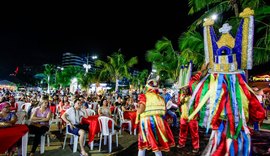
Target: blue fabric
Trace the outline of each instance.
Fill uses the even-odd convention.
[[[258,122],[254,122],[254,129],[255,131],[259,131],[259,126]]]
[[[75,127],[72,129],[71,130],[70,125],[68,125],[68,132],[73,134],[79,136],[79,133],[78,133],[80,129]]]
[[[177,126],[178,126],[177,120],[177,116],[176,113],[171,110],[167,110],[166,113],[167,114],[173,118],[173,123],[172,127]]]
[[[161,95],[164,99],[166,104],[171,98],[171,95],[168,93],[164,94],[166,95],[162,94]]]

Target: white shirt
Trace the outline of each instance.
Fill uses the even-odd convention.
[[[85,116],[84,115],[84,112],[81,110],[77,110],[73,107],[70,107],[70,108],[66,110],[66,112],[68,116],[69,117],[67,117],[69,121],[73,124],[79,124],[81,119],[81,117]]]

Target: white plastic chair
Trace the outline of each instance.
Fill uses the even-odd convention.
[[[26,119],[27,113],[24,111],[17,111],[16,113],[17,117],[17,121],[16,124],[25,124],[26,123]]]
[[[73,153],[77,152],[78,143],[79,137],[79,136],[73,134],[68,132],[68,125],[66,125],[66,132],[63,145],[63,150],[65,147],[66,143],[67,135],[70,135],[71,139],[70,137],[70,144],[73,144]],[[87,133],[85,133],[84,140],[84,144],[85,146],[85,142]]]
[[[117,106],[115,106],[113,111],[112,116],[115,122],[117,123],[118,119],[118,111],[117,111],[119,107]]]
[[[43,154],[45,150],[45,142],[47,136],[47,146],[51,145],[50,144],[50,137],[49,136],[50,132],[48,131],[43,135],[41,135],[40,150],[40,154]],[[29,132],[28,137],[35,137],[35,135],[34,134],[30,134]]]
[[[96,112],[94,110],[90,109],[86,109],[88,116],[91,116],[96,114]]]
[[[118,148],[118,133],[115,129],[114,131],[114,120],[111,118],[104,116],[100,116],[98,119],[101,132],[100,136],[99,151],[101,151],[102,137],[103,135],[104,137],[104,145],[106,145],[107,140],[107,136],[110,138],[108,138],[109,140],[109,153],[113,152],[112,151],[112,135],[116,135],[116,145]],[[109,130],[109,122],[111,122],[112,126],[111,130],[110,128]]]
[[[120,133],[121,135],[122,128],[122,124],[127,123],[129,126],[130,135],[132,135],[132,124],[131,120],[125,119],[124,120],[123,111],[119,108],[118,107],[118,111],[120,122]]]
[[[21,110],[23,110],[27,112],[29,109],[31,105],[31,103],[25,103],[21,105]]]
[[[58,116],[57,114],[55,119],[51,119],[50,121],[50,125],[55,124],[57,126],[58,126],[60,132],[62,135],[62,121],[60,117],[59,118],[59,114]]]

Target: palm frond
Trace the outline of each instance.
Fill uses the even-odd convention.
[[[233,8],[229,5],[228,1],[225,1],[221,2],[207,11],[201,16],[196,20],[189,26],[189,30],[194,31],[199,25],[203,23],[203,21],[205,18],[209,18],[211,15],[215,13],[216,14],[223,15],[221,14],[228,11]]]
[[[189,10],[189,14],[191,15],[204,9],[212,5],[214,5],[218,3],[222,2],[222,0],[189,0],[189,6],[192,8]]]

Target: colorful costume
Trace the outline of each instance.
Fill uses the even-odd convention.
[[[156,90],[156,89],[150,87],[145,94],[140,94],[139,97],[139,104],[145,106],[145,110],[140,114],[139,115],[140,120],[139,125],[139,129],[138,142],[139,154],[137,155],[144,155],[146,149],[148,150],[152,149],[153,153],[154,151],[156,155],[161,155],[161,151],[169,151],[171,147],[175,145],[173,135],[167,122],[163,121],[162,117],[165,113],[165,103],[164,99],[160,96]],[[150,80],[147,82],[151,83]]]
[[[189,103],[189,109],[191,113],[188,119],[193,119],[198,112],[200,116],[199,125],[207,128],[207,131],[212,128],[211,136],[208,144],[202,155],[242,155],[247,156],[250,152],[250,146],[251,142],[249,130],[247,126],[247,122],[259,121],[264,119],[264,111],[258,100],[250,87],[246,83],[245,73],[242,69],[252,69],[253,35],[254,27],[253,10],[246,8],[239,16],[243,18],[241,22],[235,40],[230,34],[231,26],[224,24],[222,28],[218,30],[223,34],[218,40],[215,34],[213,27],[214,21],[209,19],[206,20],[204,24],[205,63],[209,63],[211,69],[208,74],[204,77],[196,87]]]
[[[198,152],[200,147],[199,141],[199,132],[198,119],[198,115],[194,116],[192,120],[191,118],[188,122],[188,113],[189,115],[188,108],[188,103],[191,97],[192,87],[193,86],[194,87],[200,80],[202,73],[200,72],[195,75],[190,79],[191,71],[191,70],[185,72],[183,73],[187,73],[183,75],[189,75],[182,78],[179,78],[179,81],[183,81],[181,80],[186,79],[185,83],[181,83],[183,84],[179,87],[185,90],[185,92],[180,94],[179,95],[179,102],[181,105],[180,127],[178,144],[180,144],[176,147],[180,148],[185,147],[186,142],[187,140],[188,132],[190,132],[191,139],[193,148],[193,152]],[[189,69],[191,69],[191,64],[190,62]]]

